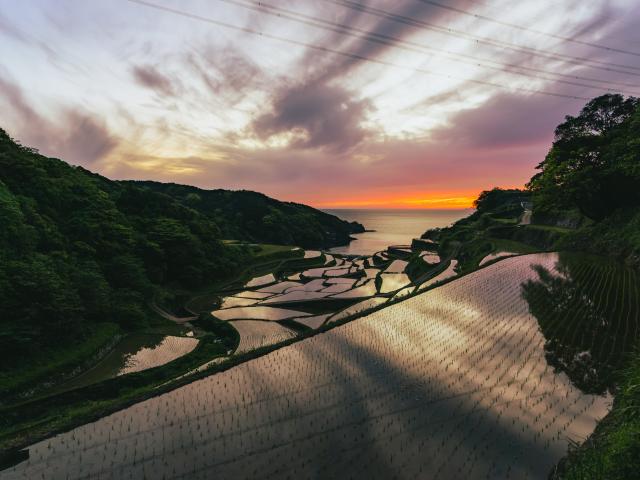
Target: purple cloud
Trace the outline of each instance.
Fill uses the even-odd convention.
[[[543,141],[551,142],[554,127],[561,122],[565,115],[579,109],[584,102],[580,100],[561,99],[539,95],[526,96],[507,93],[502,93],[490,98],[487,102],[475,108],[461,111],[452,117],[446,126],[434,131],[432,135],[433,140],[454,144],[462,144],[467,146],[499,148],[520,145],[534,144]]]
[[[272,111],[259,116],[252,124],[253,131],[259,138],[264,139],[285,132],[299,132],[303,135],[294,139],[290,146],[298,149],[323,148],[336,153],[345,152],[362,141],[366,134],[362,124],[367,112],[372,107],[368,101],[353,99],[350,92],[342,88],[323,84],[310,83],[301,85],[283,87],[274,96],[272,103]]]
[[[167,76],[161,73],[154,67],[150,65],[141,66],[140,65],[133,67],[132,71],[135,81],[143,86],[166,96],[172,96],[175,94],[173,82]]]
[[[61,112],[55,122],[51,122],[39,115],[27,102],[21,89],[16,85],[0,77],[0,106],[3,99],[6,104],[6,111],[10,113],[13,118],[13,122],[6,126],[13,136],[27,146],[34,147],[46,155],[59,157],[73,164],[91,166],[103,158],[115,148],[118,142],[101,121],[86,112],[71,108],[67,108]]]

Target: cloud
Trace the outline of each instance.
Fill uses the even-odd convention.
[[[488,101],[476,108],[461,111],[450,118],[447,125],[432,132],[432,140],[452,144],[469,146],[498,148],[533,144],[543,142],[551,143],[555,126],[561,122],[566,114],[578,109],[584,102],[580,100],[561,99],[539,95],[526,96],[522,94],[503,93],[490,97]]]
[[[209,153],[186,157],[168,157],[121,154],[118,163],[110,164],[105,172],[109,177],[136,179],[154,178],[158,180],[190,184],[206,188],[246,189],[259,191],[279,199],[318,205],[342,204],[351,205],[363,200],[374,201],[373,205],[384,206],[386,201],[401,198],[418,198],[435,194],[458,196],[477,195],[482,188],[523,186],[548,149],[548,144],[523,145],[493,149],[479,149],[471,147],[451,148],[425,140],[421,141],[395,139],[382,142],[372,141],[364,142],[352,151],[341,156],[330,155],[318,150],[300,150],[293,153],[289,148],[245,149],[224,144],[210,145]]]
[[[208,93],[212,95],[218,100],[222,99],[230,106],[237,104],[244,99],[249,91],[262,88],[265,82],[266,72],[262,71],[254,62],[233,47],[227,47],[219,49],[205,49],[204,53],[200,49],[186,55],[186,65],[204,85]]]
[[[7,115],[4,120],[9,124],[1,126],[25,145],[39,149],[43,154],[58,157],[73,164],[90,166],[102,159],[115,148],[118,142],[102,122],[86,112],[71,108],[65,108],[58,116],[55,122],[51,122],[37,113],[29,104],[18,86],[0,77],[0,104]]]
[[[62,131],[51,132],[59,136],[56,141],[51,142],[51,145],[46,147],[58,152],[62,158],[72,163],[90,165],[103,158],[114,149],[118,142],[114,138],[103,123],[95,118],[77,110],[69,109],[62,116]]]
[[[449,15],[441,9],[426,3],[415,1],[407,1],[389,8],[400,21],[392,19],[388,16],[355,15],[351,12],[346,12],[345,20],[336,22],[366,31],[366,35],[362,35],[355,38],[334,33],[327,33],[324,37],[320,46],[332,49],[337,49],[351,55],[348,56],[327,55],[325,51],[308,50],[305,56],[300,63],[303,69],[315,72],[315,80],[326,84],[335,78],[343,77],[356,67],[367,62],[367,58],[377,58],[394,48],[395,39],[403,40],[417,32],[415,21],[422,21],[433,23]],[[375,38],[382,41],[371,41],[366,39]],[[355,22],[362,19],[359,25]],[[448,2],[454,4],[459,2]]]
[[[24,43],[31,43],[31,41],[26,34],[16,27],[4,16],[0,12],[0,32],[8,37],[9,37]]]
[[[288,146],[298,149],[322,148],[331,153],[344,153],[357,145],[370,133],[363,125],[373,105],[371,101],[358,98],[351,91],[337,85],[338,81],[346,77],[352,69],[366,62],[365,58],[377,58],[387,51],[393,49],[393,42],[371,42],[366,37],[382,39],[393,37],[401,39],[416,33],[416,28],[406,21],[399,21],[367,15],[357,9],[340,9],[336,23],[348,25],[366,31],[368,36],[346,36],[334,31],[325,31],[320,40],[314,40],[314,44],[334,50],[338,49],[352,55],[347,57],[334,55],[314,49],[308,49],[296,65],[295,77],[302,79],[297,83],[282,86],[272,95],[271,110],[257,117],[251,125],[251,131],[263,140],[279,134],[285,134],[292,138]],[[431,5],[419,2],[406,2],[394,10],[395,14],[408,18],[432,21],[447,14]]]
[[[133,67],[132,71],[134,78],[138,84],[155,91],[166,96],[173,96],[175,93],[173,82],[168,77],[161,73],[154,67],[150,65],[143,66],[139,65]]]
[[[41,67],[56,88],[55,97],[38,99],[25,85],[42,85],[38,82],[27,82],[28,65],[9,58],[7,74],[21,82],[0,87],[0,107],[7,130],[28,145],[119,178],[159,179],[210,187],[258,189],[279,198],[319,204],[346,197],[363,199],[416,192],[448,192],[525,184],[548,150],[555,127],[565,115],[577,113],[584,101],[529,94],[525,88],[591,98],[618,81],[634,85],[637,71],[626,74],[597,67],[594,61],[633,66],[630,56],[519,32],[412,0],[382,0],[372,3],[348,3],[356,8],[337,7],[335,2],[275,3],[313,18],[347,25],[356,37],[257,12],[248,16],[243,8],[223,7],[214,17],[258,31],[318,46],[320,50],[272,41],[268,37],[232,32],[174,16],[133,10],[125,23],[114,11],[112,20],[122,34],[86,28],[85,15],[65,18],[56,31],[77,29],[65,38],[39,27],[37,34],[67,60],[66,51],[82,59],[83,70],[52,71],[44,61]],[[625,49],[637,49],[637,12],[605,0],[592,3],[572,0],[551,20],[542,5],[524,4],[509,11],[509,21],[543,30]],[[14,15],[12,23],[0,17],[0,36],[16,45],[16,54],[27,56],[38,46],[32,30],[21,26],[26,15]],[[76,98],[93,98],[97,91],[108,96],[95,104],[127,141],[121,144],[99,117],[80,109],[58,108],[55,102],[67,95],[67,105],[76,104]],[[471,64],[451,61],[450,56],[412,52],[389,45],[397,39],[475,57]],[[494,47],[419,28],[415,19],[499,41]],[[499,9],[452,0],[464,9],[499,17]],[[563,81],[604,85],[602,89],[564,84],[535,69],[564,74]],[[410,71],[414,67],[452,75],[451,79],[426,77]],[[171,27],[166,39],[153,35],[160,21]],[[121,85],[106,73],[124,70],[129,80]],[[364,57],[406,66],[407,70],[369,63]],[[485,68],[477,64],[512,64],[511,72]],[[372,14],[369,9],[405,16],[411,20],[394,21],[391,16]],[[531,51],[499,47],[501,41],[531,47]],[[570,62],[561,55],[585,56],[590,62]],[[87,6],[87,13],[108,15],[110,10]],[[211,12],[185,6],[184,10],[212,16]],[[110,103],[126,106],[127,112],[105,107]],[[86,56],[98,46],[105,55]],[[164,41],[179,34],[182,42]],[[341,51],[354,57],[341,56],[330,51]],[[519,65],[525,76],[513,73]]]
[[[267,139],[275,135],[291,132],[295,135],[289,147],[302,149],[325,148],[331,152],[340,153],[348,150],[361,142],[367,133],[362,124],[371,105],[367,100],[354,100],[351,93],[344,88],[318,83],[308,83],[303,85],[284,86],[273,96],[271,112],[260,115],[252,124],[252,130],[260,139]]]

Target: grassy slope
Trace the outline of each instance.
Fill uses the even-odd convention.
[[[76,343],[76,348],[69,348],[59,349],[34,356],[27,362],[16,368],[0,373],[0,385],[5,394],[32,388],[45,379],[49,382],[54,382],[57,377],[61,378],[66,374],[81,369],[83,365],[88,365],[96,358],[96,353],[103,349],[108,349],[119,338],[122,333],[121,329],[115,323],[99,323],[94,325],[91,334],[81,342]]]
[[[618,210],[610,217],[598,223],[590,224],[572,232],[561,239],[556,247],[563,249],[584,251],[596,254],[606,254],[617,258],[636,268],[640,268],[640,210],[633,208]]]
[[[569,454],[559,466],[557,471],[552,475],[552,479],[579,480],[592,479],[625,480],[639,478],[640,474],[640,355],[637,355],[623,374],[624,382],[615,398],[613,410],[597,427],[594,433],[586,442]]]
[[[485,256],[493,252],[506,251],[517,253],[533,253],[551,249],[557,239],[566,233],[564,229],[548,228],[535,225],[519,225],[519,219],[522,212],[522,208],[498,206],[487,211],[479,211],[447,228],[429,231],[425,234],[440,243],[439,253],[443,258],[454,257],[458,259],[459,263],[458,271],[467,272],[474,270]]]

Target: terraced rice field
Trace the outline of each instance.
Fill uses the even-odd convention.
[[[435,284],[449,279],[456,276],[457,274],[455,270],[457,266],[457,260],[451,260],[449,266],[442,272],[430,279],[425,282],[418,287],[418,290],[423,290],[430,287]]]
[[[269,284],[275,282],[275,278],[273,274],[267,274],[262,276],[254,278],[247,283],[246,286],[249,287],[254,287]]]
[[[3,479],[66,478],[333,478],[542,479],[565,452],[570,441],[582,441],[610,408],[611,397],[606,394],[606,374],[639,336],[638,276],[620,267],[565,259],[553,253],[509,258],[430,291],[222,372],[29,447],[29,459],[2,473]],[[585,376],[579,365],[589,365],[595,381],[580,385]]]
[[[223,297],[217,310],[210,313],[222,321],[248,320],[268,320],[279,322],[284,326],[302,330],[306,328],[318,329],[331,317],[335,321],[388,301],[392,297],[398,298],[415,290],[415,285],[405,271],[410,263],[406,260],[396,258],[394,253],[397,249],[390,248],[388,252],[380,252],[380,258],[385,259],[372,268],[372,257],[348,257],[334,256],[316,251],[304,253],[304,259],[318,260],[305,263],[301,271],[273,273],[256,277],[245,284],[243,291]],[[282,339],[277,331],[273,338],[266,337],[271,330],[263,329],[264,335],[260,334],[242,343],[247,345],[258,344],[262,345],[276,343]],[[412,254],[412,250],[400,249],[404,259]],[[357,303],[357,308],[351,308],[350,303]],[[246,333],[244,328],[241,337]]]
[[[384,273],[380,275],[382,281],[382,285],[380,288],[380,292],[385,294],[394,292],[410,284],[411,282],[410,278],[406,274],[402,273]]]
[[[240,343],[236,350],[236,353],[244,353],[258,348],[277,343],[295,336],[294,332],[274,322],[247,320],[240,320],[231,322],[240,335]]]
[[[505,258],[509,256],[517,255],[517,253],[501,251],[497,252],[495,252],[490,254],[483,257],[479,263],[479,266],[482,266],[487,263],[496,259],[503,258]]]
[[[439,255],[433,253],[427,252],[423,252],[420,256],[425,263],[432,264],[437,264],[441,261]]]
[[[403,273],[408,263],[407,261],[401,260],[397,259],[399,260],[395,260],[385,269],[385,273]]]
[[[271,320],[276,321],[308,315],[303,312],[281,308],[261,306],[249,306],[245,307],[235,307],[227,309],[217,310],[213,312],[216,317],[222,320],[238,320],[242,319],[263,320]]]
[[[126,337],[116,344],[114,348],[92,368],[60,385],[55,391],[63,391],[96,383],[107,379],[164,365],[192,351],[198,344],[200,340],[190,337],[182,337],[151,334],[133,334]]]
[[[330,317],[329,322],[334,322],[345,318],[351,315],[362,312],[380,305],[386,303],[389,299],[382,297],[374,297],[362,301],[350,306]]]
[[[149,348],[145,347],[126,358],[126,364],[118,374],[119,375],[141,371],[168,363],[190,352],[196,347],[199,342],[196,338],[167,336],[157,345]]]

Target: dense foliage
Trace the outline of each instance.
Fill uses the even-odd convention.
[[[518,189],[503,189],[496,187],[490,190],[486,190],[481,192],[473,204],[477,211],[482,213],[497,209],[499,207],[515,207],[516,209],[520,208],[520,204],[530,200],[530,196],[528,192]]]
[[[597,427],[595,433],[582,445],[561,462],[557,472],[553,472],[550,478],[554,480],[584,480],[589,479],[626,480],[639,478],[640,465],[640,355],[637,355],[624,371],[623,376],[625,380],[619,389],[616,396],[613,410]]]
[[[249,240],[259,242],[301,246],[309,248],[324,247],[348,243],[350,234],[364,231],[364,227],[356,222],[348,223],[335,216],[314,209],[305,205],[278,201],[259,193],[250,191],[204,190],[192,186],[146,181],[148,182],[126,182],[126,184],[141,187],[148,191],[165,194],[194,210],[210,217],[214,218],[221,231],[223,238]]]
[[[433,229],[425,233],[422,237],[438,241],[443,255],[455,254],[461,270],[465,271],[476,267],[479,259],[493,250],[526,251],[523,245],[545,250],[581,251],[618,257],[633,265],[640,265],[640,156],[640,99],[607,94],[596,98],[587,103],[578,116],[567,116],[564,122],[557,127],[553,144],[544,161],[538,165],[539,172],[527,183],[528,190],[494,188],[482,192],[474,203],[476,210],[473,214],[444,229]],[[532,204],[533,220],[531,225],[520,225],[523,207],[531,208]]]
[[[249,253],[247,248],[226,245],[220,240],[226,238],[307,246],[326,246],[347,241],[349,232],[358,227],[303,205],[285,204],[253,192],[206,191],[188,187],[147,182],[116,182],[56,159],[48,158],[18,144],[0,130],[0,304],[0,349],[3,353],[3,369],[22,355],[40,353],[51,347],[80,341],[105,322],[117,324],[121,329],[134,329],[147,324],[149,315],[147,305],[157,288],[167,285],[193,289],[229,275],[248,259]]]
[[[541,171],[532,178],[528,186],[533,191],[537,210],[545,210],[578,208],[582,214],[594,220],[602,220],[618,209],[640,206],[640,117],[640,102],[637,98],[608,94],[596,98],[587,103],[578,116],[567,116],[564,122],[556,128],[554,144],[545,159],[538,167]]]

